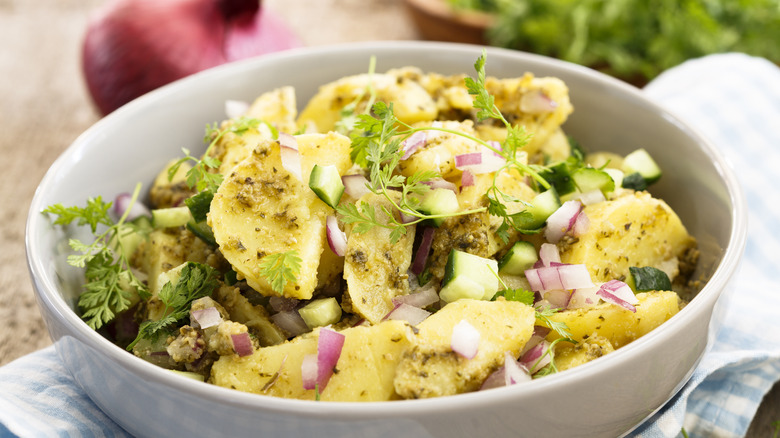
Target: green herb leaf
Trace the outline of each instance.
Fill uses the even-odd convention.
[[[131,350],[136,343],[142,339],[156,340],[159,335],[181,321],[188,317],[192,302],[196,300],[210,295],[219,284],[218,278],[219,272],[207,265],[191,262],[187,262],[182,268],[178,279],[175,284],[169,282],[165,284],[157,296],[164,306],[164,317],[158,320],[146,321],[140,325],[137,337],[126,349]]]
[[[273,290],[277,293],[283,295],[287,282],[295,282],[296,278],[300,271],[302,260],[294,249],[289,251],[267,255],[261,261],[259,266],[262,276],[270,283]]]
[[[67,261],[70,265],[80,268],[86,268],[85,273],[86,282],[78,303],[82,313],[82,317],[91,328],[98,329],[115,318],[117,314],[128,309],[133,291],[142,296],[148,293],[145,285],[132,273],[122,245],[122,239],[118,238],[121,232],[138,231],[136,225],[124,223],[125,215],[115,223],[108,214],[111,204],[103,202],[101,198],[89,198],[85,207],[72,206],[68,207],[58,204],[47,207],[41,213],[56,216],[54,223],[58,225],[68,225],[75,221],[78,226],[89,226],[94,238],[93,242],[88,244],[78,239],[69,239],[69,245],[76,253],[68,256]],[[131,203],[136,202],[142,185],[138,184],[133,192]],[[99,225],[107,227],[104,231],[98,231]]]
[[[651,266],[644,267],[628,267],[633,280],[636,291],[669,291],[672,287],[671,282],[668,276],[665,272]]]
[[[527,305],[532,306],[534,302],[535,296],[534,292],[520,288],[518,289],[505,289],[497,292],[491,301],[495,301],[499,297],[503,297],[509,301],[514,301],[521,302]]]

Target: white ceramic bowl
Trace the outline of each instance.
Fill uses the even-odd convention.
[[[119,109],[90,128],[56,161],[42,181],[32,203],[27,226],[28,263],[40,307],[60,356],[79,384],[104,411],[130,432],[139,436],[178,436],[395,437],[532,436],[591,437],[624,435],[658,409],[682,387],[707,348],[718,325],[712,311],[736,272],[746,239],[746,205],[732,171],[714,147],[680,120],[645,98],[639,90],[582,67],[534,55],[488,48],[487,74],[502,77],[516,77],[529,70],[538,76],[553,75],[567,81],[575,111],[564,128],[587,148],[626,153],[641,146],[650,151],[664,170],[664,177],[651,189],[678,212],[703,249],[699,274],[710,280],[691,303],[657,330],[611,354],[577,368],[525,384],[444,398],[362,404],[289,400],[243,393],[186,379],[144,362],[104,339],[81,321],[73,309],[80,287],[82,273],[64,263],[67,233],[53,226],[39,211],[51,204],[82,205],[88,197],[100,195],[107,199],[130,189],[140,180],[148,185],[167,160],[180,155],[182,146],[198,152],[205,125],[222,119],[225,99],[249,100],[267,90],[286,85],[296,86],[300,108],[320,85],[343,76],[365,72],[371,55],[377,55],[377,71],[409,65],[444,74],[473,73],[473,64],[483,48],[442,43],[389,42],[294,50],[216,68],[159,89]]]

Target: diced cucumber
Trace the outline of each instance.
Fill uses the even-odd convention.
[[[344,192],[345,188],[342,182],[341,177],[335,165],[322,166],[315,164],[311,172],[309,180],[309,186],[316,195],[325,203],[334,208],[337,206]]]
[[[533,266],[538,260],[538,256],[535,246],[529,242],[523,241],[517,241],[498,264],[499,273],[511,275],[523,275],[525,271]]]
[[[628,154],[623,161],[622,169],[627,176],[633,173],[639,173],[645,180],[647,184],[651,184],[657,181],[661,177],[662,173],[661,169],[646,150],[640,148]]]
[[[600,190],[604,195],[615,190],[615,183],[609,174],[602,170],[589,167],[585,167],[576,170],[572,175],[572,179],[573,179],[580,192],[585,193],[595,190]]]
[[[605,172],[613,179],[615,187],[622,187],[623,177],[624,179],[624,174],[621,170],[613,168],[604,168],[603,171]]]
[[[526,209],[526,215],[522,215],[518,220],[521,229],[526,230],[536,230],[542,227],[549,216],[562,206],[561,201],[555,189],[552,188],[535,196],[531,202],[531,206]]]
[[[183,226],[190,222],[193,218],[188,206],[183,206],[181,207],[176,207],[152,210],[152,222],[155,228],[167,228]]]
[[[457,250],[451,250],[447,262],[440,292],[440,298],[446,302],[452,302],[464,298],[490,300],[498,290],[499,284],[497,275],[498,271],[498,265],[497,261]]]
[[[670,291],[672,287],[671,282],[668,276],[665,272],[650,266],[644,267],[629,267],[630,275],[630,280],[629,284],[635,292],[648,291]]]
[[[186,224],[186,228],[191,231],[194,235],[202,240],[209,245],[216,246],[216,242],[214,234],[212,229],[208,225],[206,221],[197,222],[191,221]]]
[[[540,175],[555,188],[557,193],[561,196],[574,192],[576,187],[568,165],[566,162],[561,162],[554,165],[547,167],[545,171]]]
[[[447,216],[450,216],[458,211],[459,205],[457,197],[454,191],[444,188],[437,188],[429,191],[425,194],[418,208],[419,211],[427,215],[434,216],[444,216],[431,219],[425,222],[430,226],[439,227],[443,223]]]
[[[338,322],[341,318],[342,312],[341,308],[338,302],[334,297],[312,300],[298,311],[300,315],[309,328],[321,327]]]

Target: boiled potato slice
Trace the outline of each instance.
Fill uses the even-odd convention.
[[[568,88],[561,79],[550,77],[534,77],[530,72],[519,78],[499,79],[487,76],[485,84],[487,91],[495,97],[495,104],[510,124],[522,126],[531,137],[524,149],[529,155],[535,154],[559,128],[566,120],[573,110],[569,97]],[[465,75],[445,76],[434,73],[425,74],[415,73],[413,69],[400,69],[392,73],[407,77],[420,83],[436,102],[441,119],[461,120],[465,118],[475,119],[476,110],[472,107],[473,97],[468,94],[464,81]],[[505,130],[477,127],[481,138],[502,141],[506,135]],[[548,100],[552,102],[548,109],[536,103],[537,99]]]
[[[413,245],[416,227],[407,227],[407,232],[394,244],[390,238],[390,230],[377,226],[363,233],[352,232],[352,227],[348,227],[347,247],[344,260],[344,278],[347,283],[346,299],[351,312],[359,315],[374,324],[379,322],[394,308],[392,297],[409,293],[407,270],[411,263]],[[380,195],[370,193],[363,196],[358,202],[366,202],[375,209],[377,219],[387,224],[389,220],[381,209],[383,207],[390,211],[394,211],[391,203]]]
[[[229,319],[245,325],[256,338],[261,346],[266,346],[280,344],[286,340],[285,334],[269,319],[269,315],[266,309],[261,305],[254,305],[245,297],[240,292],[239,288],[232,286],[223,285],[215,292],[215,298],[217,302],[221,304],[229,315]]]
[[[567,342],[556,343],[554,355],[554,362],[557,369],[561,371],[575,367],[591,361],[610,353],[615,350],[610,341],[604,337],[596,336],[592,336],[579,343],[573,345]]]
[[[336,368],[338,372],[334,373],[321,393],[320,399],[334,401],[381,401],[396,398],[393,383],[396,367],[404,352],[410,345],[411,329],[404,321],[386,321],[378,325],[353,327],[339,332],[345,335],[345,341]],[[311,400],[315,398],[315,390],[304,390],[301,375],[301,364],[305,355],[317,353],[318,328],[312,334],[301,336],[283,344],[258,349],[250,356],[242,358],[236,355],[222,356],[212,367],[210,383],[247,392],[290,398],[306,399]],[[276,374],[276,380],[269,384]]]
[[[426,143],[407,159],[400,162],[398,168],[399,172],[406,176],[411,176],[418,172],[428,171],[432,170],[439,173],[445,179],[456,177],[460,178],[461,171],[455,168],[455,156],[462,154],[486,150],[481,144],[457,134],[434,130],[426,130]],[[440,122],[442,128],[464,133],[471,136],[475,135],[472,121],[457,122],[453,121]],[[430,122],[416,125],[417,127],[430,126]]]
[[[573,340],[580,342],[595,336],[607,339],[615,349],[619,348],[635,340],[651,331],[673,316],[680,310],[681,300],[675,292],[669,291],[642,292],[636,295],[639,301],[635,313],[614,304],[602,303],[592,307],[568,310],[556,313],[549,317],[549,320],[566,324]],[[553,341],[561,336],[556,331],[551,330],[546,340]]]
[[[363,74],[346,77],[322,86],[317,93],[308,103],[301,113],[297,124],[304,126],[313,124],[317,132],[326,132],[335,129],[337,123],[341,118],[341,109],[362,96],[356,112],[363,113],[370,94],[366,91],[369,85],[374,89],[378,101],[392,102],[395,116],[403,122],[411,124],[417,122],[435,119],[437,113],[435,104],[426,91],[417,82],[399,79],[393,76],[385,74]]]
[[[679,272],[678,261],[687,250],[695,246],[695,239],[690,236],[678,216],[664,201],[654,198],[648,192],[626,192],[628,193],[615,199],[586,206],[583,210],[590,220],[590,226],[585,234],[574,240],[560,245],[562,263],[586,264],[595,282],[605,282],[612,279],[625,280],[630,275],[629,267],[640,267],[651,266],[666,272],[672,282]]]
[[[295,89],[290,86],[286,86],[264,93],[256,98],[247,111],[246,116],[251,118],[255,118],[271,124],[279,131],[291,134],[297,131],[295,122],[297,115],[297,111]]]
[[[398,366],[394,384],[397,393],[404,398],[425,398],[449,395],[477,390],[488,375],[504,364],[505,352],[509,352],[516,357],[532,334],[535,321],[534,308],[518,302],[502,300],[489,301],[462,299],[447,305],[418,325],[419,333],[415,336],[413,348],[406,352]],[[451,344],[453,328],[464,319],[480,333],[478,352],[472,359],[467,359],[452,351]]]
[[[284,291],[285,296],[302,299],[310,299],[319,284],[318,270],[325,243],[325,217],[333,211],[308,188],[308,177],[314,164],[334,165],[343,173],[349,166],[349,139],[337,133],[300,135],[296,137],[300,153],[303,181],[299,180],[282,166],[279,142],[265,140],[246,158],[233,168],[226,177],[212,201],[209,222],[224,256],[251,287],[266,295],[276,294],[260,270],[261,259],[268,255],[294,250],[303,261],[295,282],[288,282]],[[327,275],[322,281],[332,281],[332,275]]]

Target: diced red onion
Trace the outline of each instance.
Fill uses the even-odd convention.
[[[595,305],[599,303],[601,299],[597,293],[600,287],[595,287],[584,288],[580,288],[573,291],[567,307],[569,309],[587,308]]]
[[[367,186],[368,182],[367,178],[365,176],[358,174],[353,174],[351,175],[345,175],[341,178],[345,188],[345,193],[355,199],[359,199],[366,194],[371,193]]]
[[[296,310],[288,310],[279,312],[270,316],[270,319],[280,328],[289,334],[290,338],[310,331],[310,329],[300,315]]]
[[[431,313],[421,308],[404,303],[398,303],[393,310],[388,313],[382,320],[397,320],[406,321],[413,326],[416,326],[426,319]]]
[[[528,369],[530,374],[534,374],[546,366],[551,362],[551,355],[547,353],[550,347],[550,343],[545,340],[543,340],[526,352],[519,360],[520,363]]]
[[[613,304],[623,307],[633,312],[637,312],[634,305],[638,303],[638,300],[629,286],[624,282],[617,280],[611,280],[601,285],[597,293],[604,301]]]
[[[294,136],[283,132],[279,132],[278,138],[281,148],[281,161],[283,167],[300,181],[303,181],[301,165],[301,157],[298,148],[297,141]]]
[[[578,200],[571,200],[563,203],[563,205],[549,216],[547,220],[547,226],[545,230],[545,238],[552,243],[557,243],[574,225],[576,220],[582,209],[582,203]]]
[[[566,309],[570,300],[570,292],[566,290],[557,289],[559,290],[555,290],[547,291],[542,293],[543,298],[551,304],[553,308],[562,309]]]
[[[542,266],[548,267],[551,266],[551,263],[561,263],[560,253],[557,245],[550,243],[543,243],[540,247],[539,256],[540,256],[539,260],[542,262]]]
[[[326,232],[328,243],[330,248],[337,256],[342,257],[345,255],[347,247],[347,238],[345,233],[339,228],[336,217],[331,215],[326,218]]]
[[[404,154],[400,160],[405,160],[409,158],[415,152],[421,147],[425,146],[427,139],[427,135],[426,131],[417,131],[410,136],[402,142],[401,147],[404,152]]]
[[[397,296],[391,299],[395,305],[403,303],[416,307],[423,308],[433,304],[438,303],[440,299],[435,287],[430,286],[419,289],[417,292],[406,295]]]
[[[501,143],[497,141],[493,140],[487,142],[495,151],[491,151],[491,152],[500,156],[496,151],[504,151],[503,150]]]
[[[191,312],[191,318],[197,322],[201,329],[205,329],[219,325],[223,321],[219,310],[214,307],[207,307],[209,308],[195,310]]]
[[[483,382],[479,390],[481,391],[494,388],[501,387],[506,385],[505,380],[506,375],[504,365],[495,371],[490,374]]]
[[[399,211],[400,218],[400,222],[403,224],[408,224],[418,220],[417,216],[407,214],[402,211]]]
[[[531,376],[528,372],[526,367],[515,359],[509,351],[505,352],[504,375],[505,385],[509,386],[510,385],[532,380]]]
[[[465,320],[462,320],[453,327],[451,339],[451,347],[454,352],[468,359],[471,359],[475,357],[478,351],[480,336],[480,332]]]
[[[546,327],[542,326],[534,326],[534,330],[531,336],[520,353],[520,357],[524,354],[529,350],[544,340],[550,331],[550,329]]]
[[[295,309],[299,303],[298,299],[280,296],[273,296],[269,298],[269,306],[276,312],[290,311]]]
[[[494,172],[502,168],[506,163],[504,158],[492,152],[488,153],[482,152],[475,152],[471,153],[461,154],[455,156],[455,162],[456,168],[462,171],[467,170],[476,175],[481,174]]]
[[[591,287],[593,284],[586,266],[582,264],[556,264],[548,267],[534,268],[526,270],[525,274],[532,291],[547,291],[557,289],[576,289],[586,287]]]
[[[131,221],[141,216],[147,216],[151,217],[151,213],[145,205],[137,200],[131,204],[132,200],[132,195],[129,193],[122,193],[116,196],[113,206],[114,212],[117,218],[121,218],[129,208],[130,210],[127,214],[126,221]]]
[[[581,201],[583,205],[590,205],[606,201],[606,198],[603,193],[600,189],[595,189],[581,194],[578,199]]]
[[[424,227],[420,244],[415,255],[414,261],[410,268],[413,273],[418,276],[422,273],[425,268],[426,264],[432,245],[435,229],[432,227]]]
[[[463,190],[463,188],[473,186],[475,182],[475,177],[473,173],[469,170],[465,170],[462,172],[461,181],[461,190]]]
[[[231,335],[231,339],[233,344],[233,348],[236,353],[241,357],[251,355],[253,352],[253,348],[251,340],[249,333],[243,332],[245,333],[235,334]]]
[[[226,116],[230,119],[236,118],[241,116],[245,114],[248,110],[250,106],[248,102],[236,100],[225,100],[225,110]]]
[[[453,183],[449,181],[442,179],[431,179],[433,180],[423,181],[422,184],[428,185],[432,189],[442,188],[452,190],[453,192],[457,192],[457,186]]]
[[[303,387],[306,390],[311,390],[316,389],[318,373],[318,354],[309,354],[304,356],[301,365],[301,372]]]
[[[526,113],[533,114],[541,114],[553,112],[558,106],[557,102],[551,99],[543,90],[538,89],[527,92],[520,97],[520,110]]]
[[[572,228],[571,231],[572,236],[578,237],[584,235],[590,227],[590,221],[588,217],[583,210],[578,215]]]
[[[326,386],[340,357],[345,339],[344,335],[326,327],[322,327],[319,332],[317,362],[317,382],[319,390],[322,391]]]

